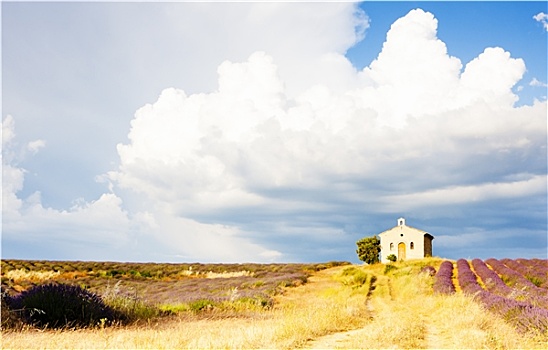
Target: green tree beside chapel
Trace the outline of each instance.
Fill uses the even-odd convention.
[[[373,264],[379,262],[379,254],[381,250],[380,245],[380,239],[376,236],[372,236],[374,237],[369,237],[363,238],[356,242],[358,248],[357,248],[356,252],[360,260],[368,264]]]

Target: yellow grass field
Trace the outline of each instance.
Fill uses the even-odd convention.
[[[214,310],[197,313],[182,312],[174,316],[157,319],[146,324],[74,330],[45,330],[27,329],[2,332],[2,349],[292,349],[297,348],[384,349],[391,348],[410,349],[477,348],[498,349],[544,349],[548,340],[546,335],[517,333],[514,328],[484,309],[470,298],[458,293],[450,296],[432,294],[432,278],[417,272],[426,264],[439,268],[440,259],[432,258],[426,260],[397,263],[395,269],[385,274],[385,265],[359,266],[341,266],[317,272],[304,285],[286,289],[282,295],[277,296],[273,307],[268,309]]]

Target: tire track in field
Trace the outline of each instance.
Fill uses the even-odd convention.
[[[363,328],[360,328],[352,330],[346,331],[329,334],[308,342],[304,349],[315,349],[319,350],[328,349],[334,349],[341,348],[342,344],[346,343],[363,331]]]
[[[351,343],[353,348],[356,348],[356,344],[360,344],[357,348],[362,346],[360,341],[367,332],[372,332],[371,323],[368,323],[362,327],[355,329],[328,334],[309,341],[304,347],[307,349],[347,349]],[[422,313],[416,313],[415,323],[422,325],[422,334],[417,336],[421,345],[415,345],[414,348],[433,349],[442,349],[451,348],[446,345],[443,335],[428,314]],[[393,292],[391,278],[387,278],[382,280],[378,286],[382,291],[375,295],[376,284],[372,284],[366,298],[367,308],[371,322],[376,322],[376,311],[371,300],[372,296],[382,298],[389,304],[396,302]],[[387,343],[382,347],[389,348],[395,348],[399,347],[397,340],[388,338]],[[367,344],[363,343],[363,349],[368,348]],[[383,322],[387,321],[382,318],[377,322]]]
[[[429,322],[426,326],[426,332],[425,337],[426,349],[442,349],[451,348],[445,346],[443,341],[436,326],[433,324]]]
[[[346,343],[350,341],[364,331],[365,327],[360,327],[360,328],[328,334],[309,341],[304,347],[306,349],[315,349],[319,350],[326,349],[332,349],[341,348],[345,342]],[[367,310],[368,310],[369,318],[372,322],[374,319],[375,311],[373,306],[370,300],[372,294],[376,287],[375,283],[376,281],[375,275],[372,279],[365,301]]]

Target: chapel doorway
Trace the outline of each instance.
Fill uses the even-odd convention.
[[[401,261],[406,259],[406,250],[405,243],[402,242],[398,244],[398,260]]]

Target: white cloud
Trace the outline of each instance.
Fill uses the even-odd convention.
[[[33,153],[37,153],[41,148],[45,147],[46,143],[44,140],[34,140],[36,141],[29,142],[27,146],[27,149]]]
[[[13,140],[15,136],[14,125],[14,120],[12,116],[8,115],[2,122],[2,146],[4,150]]]
[[[548,31],[548,14],[541,12],[534,16],[533,15],[533,19],[534,19],[538,22],[539,22],[543,25],[544,29]]]
[[[109,259],[139,259],[139,255],[132,254],[132,250],[138,250],[140,254],[151,256],[157,255],[156,259],[169,260],[168,253],[145,252],[148,248],[161,252],[171,251],[192,260],[235,262],[244,260],[249,261],[273,261],[283,256],[280,252],[251,243],[238,236],[244,234],[239,229],[219,224],[200,223],[194,220],[178,217],[167,208],[131,213],[124,209],[122,198],[113,193],[105,193],[96,200],[88,202],[82,199],[77,200],[69,210],[59,210],[43,206],[40,192],[35,192],[26,198],[20,198],[19,193],[23,188],[26,171],[20,167],[16,160],[3,157],[2,201],[3,241],[32,245],[45,240],[51,242],[51,249],[55,250],[54,245],[62,246],[66,251],[57,259],[92,259],[96,260]],[[16,138],[14,120],[10,116],[1,123],[4,135],[3,153],[18,153],[13,142]],[[45,145],[41,140],[26,145],[29,150],[36,150]],[[85,251],[69,251],[75,247],[86,247]],[[231,197],[230,193],[223,193],[221,197],[226,196]]]
[[[374,62],[362,72],[365,77],[373,81],[373,87],[367,87],[360,91],[357,97],[367,105],[382,114],[381,123],[391,126],[400,126],[404,124],[407,117],[441,113],[458,109],[480,100],[484,100],[490,104],[513,105],[517,100],[511,89],[521,78],[526,70],[523,60],[511,58],[509,53],[500,48],[486,48],[484,52],[467,64],[461,74],[462,65],[459,59],[448,55],[446,45],[436,37],[437,21],[432,14],[417,9],[396,21],[388,33],[382,51]]]
[[[436,37],[437,27],[437,21],[431,13],[416,9],[396,21],[391,27],[381,52],[375,61],[368,67],[364,68],[363,74],[373,81],[374,89],[368,88],[360,93],[362,99],[366,99],[366,103],[383,114],[381,119],[383,123],[392,126],[397,126],[402,124],[409,115],[436,113],[442,109],[451,108],[458,88],[459,76],[462,65],[459,59],[449,56],[445,44]]]
[[[186,260],[197,260],[205,262],[273,261],[282,257],[282,253],[270,249],[266,249],[259,244],[255,244],[242,237],[241,230],[226,225],[201,223],[191,219],[170,215],[163,211],[159,211],[154,214],[159,229],[149,233],[149,238],[161,241],[165,247],[169,247]]]
[[[486,48],[483,53],[466,65],[466,67],[461,77],[461,81],[468,93],[472,94],[473,98],[480,98],[493,103],[498,103],[510,105],[517,101],[517,97],[512,93],[511,89],[521,78],[525,72],[525,63],[520,59],[514,59],[510,57],[510,53],[505,51],[501,48]]]
[[[132,119],[127,142],[118,144],[119,167],[99,178],[109,183],[109,192],[90,202],[84,201],[65,211],[44,207],[39,192],[23,199],[16,196],[23,186],[24,172],[15,161],[4,160],[4,194],[8,205],[10,237],[47,228],[57,238],[91,240],[116,246],[139,244],[139,249],[153,248],[189,260],[214,261],[264,261],[288,259],[287,251],[297,250],[291,241],[305,238],[318,245],[346,239],[343,227],[350,212],[399,213],[406,210],[497,200],[501,201],[537,195],[545,189],[546,101],[516,108],[513,89],[525,73],[525,63],[501,48],[489,48],[465,65],[458,58],[449,56],[445,43],[437,38],[437,20],[433,15],[417,8],[393,23],[381,52],[371,65],[358,72],[343,55],[367,28],[367,18],[352,5],[325,6],[317,3],[313,13],[308,6],[298,5],[286,16],[286,4],[271,3],[266,6],[244,7],[248,18],[273,29],[264,37],[237,25],[230,30],[257,47],[244,57],[219,60],[217,88],[193,93],[175,88],[165,88],[156,101],[139,108]],[[226,12],[209,10],[213,4],[203,4],[193,9],[205,15],[190,20],[203,20],[207,29],[220,17],[241,18],[242,10],[235,7]],[[13,120],[5,119],[7,143],[13,139]],[[39,140],[26,146],[32,152],[46,144]],[[170,19],[184,30],[189,24],[178,17]],[[286,243],[271,244],[280,237],[286,238]],[[195,62],[180,62],[193,66],[206,66]],[[82,232],[82,238],[74,238],[74,232]]]
[[[351,77],[343,88],[307,80],[309,87],[293,99],[287,91],[285,81],[291,79],[278,67],[276,58],[264,52],[253,53],[246,61],[238,63],[226,61],[219,66],[218,91],[188,95],[180,89],[165,89],[155,103],[141,108],[135,115],[129,135],[130,143],[118,145],[120,168],[108,174],[116,186],[143,194],[148,202],[175,216],[165,220],[168,226],[189,226],[208,237],[244,236],[260,241],[261,232],[275,230],[277,217],[309,212],[328,212],[333,209],[316,202],[314,193],[328,192],[335,203],[343,205],[373,205],[380,211],[396,212],[418,206],[435,206],[441,203],[461,204],[471,200],[484,201],[539,194],[546,179],[544,175],[534,175],[523,181],[502,180],[493,184],[481,182],[486,178],[512,175],[514,170],[501,168],[501,164],[537,156],[546,138],[546,103],[538,103],[533,106],[513,107],[516,97],[511,90],[526,72],[524,62],[500,48],[489,48],[462,68],[460,60],[447,54],[445,44],[436,37],[437,20],[429,13],[416,9],[393,24],[378,58],[361,72],[351,72],[335,58],[331,74],[341,70]],[[294,237],[313,231],[311,222],[303,221],[283,230]],[[228,226],[209,225],[203,231],[199,226],[209,221],[232,223]],[[407,182],[419,193],[400,192],[400,185]],[[375,196],[358,196],[355,191],[378,192],[378,188],[385,188]],[[173,233],[169,240],[184,242],[186,235]],[[332,229],[318,234],[317,239],[332,235]],[[260,232],[248,233],[242,227],[250,227]],[[348,190],[336,191],[336,182]]]
[[[23,189],[24,179],[26,170],[17,165],[25,156],[25,149],[18,149],[16,141],[15,122],[13,116],[9,115],[1,122],[2,136],[2,150],[1,154],[2,164],[2,216],[5,217],[7,213],[15,213],[21,208],[22,202],[16,194]],[[41,140],[37,140],[28,143],[25,148],[35,153],[46,144]]]
[[[6,213],[11,211],[16,212],[21,208],[21,200],[17,196],[17,192],[23,188],[24,174],[24,170],[16,167],[11,166],[8,164],[2,163],[2,217],[6,217]]]
[[[14,119],[9,115],[2,123],[3,137],[2,154],[18,154],[18,157],[2,157],[2,206],[3,240],[19,240],[25,242],[41,240],[46,236],[54,242],[60,240],[102,243],[108,243],[116,248],[127,241],[129,222],[128,214],[121,208],[121,199],[113,194],[103,194],[98,200],[73,206],[68,210],[60,210],[44,207],[41,202],[40,192],[34,192],[26,198],[20,198],[20,192],[23,188],[26,170],[21,167],[19,163],[25,159],[25,153],[18,150],[15,141],[16,137]],[[28,143],[23,150],[28,149],[34,153],[46,144],[39,140]]]
[[[536,78],[534,78],[530,81],[529,85],[531,86],[538,87],[544,87],[544,88],[548,87],[548,84],[544,83],[540,81]]]
[[[173,52],[184,52],[185,62],[173,62],[169,69],[175,66],[176,74],[182,78],[179,83],[188,92],[211,92],[215,85],[215,72],[211,69],[226,60],[237,62],[243,61],[255,51],[263,51],[275,58],[279,69],[286,78],[286,93],[292,96],[299,94],[311,84],[326,83],[341,86],[350,78],[348,74],[326,74],[332,65],[325,62],[338,55],[341,59],[348,49],[364,37],[365,30],[369,27],[369,19],[356,3],[303,3],[299,2],[235,3],[219,3],[204,3],[166,4],[162,12],[163,23],[159,24],[160,28],[167,26],[168,40],[173,41]],[[137,71],[149,66],[148,62],[158,54],[147,45],[133,45],[124,37],[119,40],[120,46],[132,45],[142,50],[131,54],[137,56],[133,61]],[[133,23],[119,23],[122,28],[131,27],[134,31],[129,40],[147,41],[156,36],[163,37],[164,33],[156,33],[154,28],[133,28]],[[162,75],[174,74],[163,67],[154,67]],[[150,41],[151,46],[156,47],[156,42]]]

